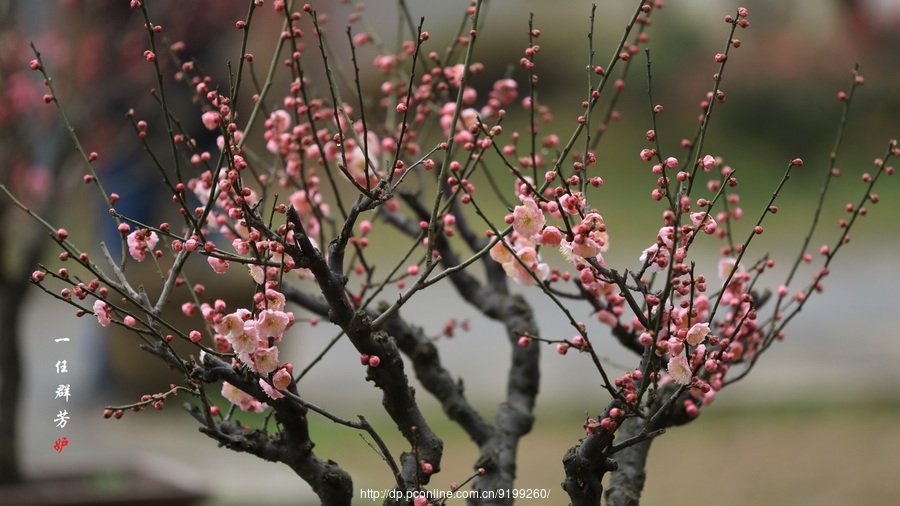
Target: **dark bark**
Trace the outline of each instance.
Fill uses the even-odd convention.
[[[615,434],[601,428],[598,431],[583,438],[580,443],[567,451],[563,459],[563,465],[566,477],[562,484],[563,490],[569,495],[572,506],[599,506],[603,490],[602,481],[604,474],[617,469],[617,463],[607,456]]]
[[[20,328],[20,312],[24,298],[22,292],[12,290],[13,285],[3,282],[0,286],[0,483],[12,483],[20,481],[22,477],[18,459],[18,409],[21,392],[22,370],[19,334]]]
[[[445,414],[452,420],[456,421],[472,440],[479,444],[486,440],[490,432],[490,426],[466,399],[462,382],[457,382],[441,364],[438,350],[431,339],[423,333],[421,328],[411,326],[396,315],[385,323],[384,330],[395,337],[400,350],[409,357],[418,380],[422,383],[424,388],[439,401]]]
[[[306,408],[289,398],[274,400],[267,397],[261,387],[229,364],[211,356],[206,356],[201,374],[203,381],[210,382],[227,381],[243,391],[272,406],[281,431],[270,435],[259,429],[246,429],[237,421],[211,421],[197,406],[185,405],[189,412],[204,425],[200,430],[226,447],[235,451],[249,453],[268,461],[284,463],[309,484],[324,505],[350,506],[355,492],[350,475],[335,462],[318,458],[313,452],[314,444],[309,434]]]
[[[294,231],[294,242],[290,243],[269,229],[259,216],[248,213],[248,224],[272,239],[279,241],[298,266],[309,268],[316,279],[321,295],[328,307],[328,319],[342,329],[358,352],[370,356],[376,356],[381,360],[377,367],[367,367],[367,378],[383,392],[382,404],[410,446],[410,450],[400,455],[401,471],[400,481],[405,490],[415,490],[429,482],[430,475],[420,472],[420,462],[424,461],[430,464],[434,473],[439,472],[443,449],[443,442],[433,431],[419,408],[415,398],[415,390],[410,386],[398,348],[395,340],[385,332],[375,332],[369,315],[364,311],[355,309],[348,299],[345,289],[346,279],[340,259],[349,240],[354,221],[358,217],[360,210],[371,204],[363,199],[355,203],[345,222],[340,235],[329,244],[328,262],[320,251],[313,246],[296,211],[291,206],[287,212],[287,218]]]
[[[646,477],[646,461],[652,439],[648,439],[624,449],[615,454],[615,460],[619,468],[611,474],[609,487],[606,492],[606,500],[607,506],[635,506],[639,504],[640,496],[644,486]],[[630,418],[625,421],[617,432],[617,437],[622,440],[626,440],[632,437],[636,437],[643,433],[647,422],[644,418]]]
[[[566,477],[562,485],[570,498],[570,504],[574,506],[600,506],[603,492],[602,480],[606,473],[611,473],[609,488],[606,492],[606,506],[638,506],[646,477],[646,461],[652,439],[670,427],[686,424],[693,420],[686,414],[681,402],[689,393],[675,383],[670,383],[650,393],[651,397],[640,417],[634,416],[625,419],[617,429],[613,432],[601,428],[582,439],[581,443],[569,449],[563,459]],[[612,400],[599,418],[607,417],[610,409],[615,407],[622,408],[619,400]]]
[[[540,346],[534,344],[524,348],[517,345],[519,337],[526,334],[540,335],[531,307],[522,296],[509,294],[507,283],[508,278],[500,265],[487,257],[481,257],[488,283],[483,283],[464,270],[450,274],[449,280],[460,297],[487,317],[504,325],[507,341],[511,348],[511,361],[507,375],[507,389],[505,402],[501,403],[488,431],[487,439],[472,438],[479,448],[479,456],[474,467],[483,469],[484,473],[474,479],[472,485],[474,490],[491,491],[513,488],[515,482],[518,441],[531,430],[534,422],[534,408],[540,384]],[[442,264],[448,269],[461,264],[460,257],[441,233],[435,236],[435,249],[439,252]],[[463,213],[456,211],[457,225],[470,248],[474,251],[484,246],[484,242],[472,232]],[[430,220],[429,212],[414,195],[400,194],[420,220]],[[414,237],[418,232],[414,224],[396,215],[387,217],[392,224],[409,235]],[[506,505],[512,504],[512,497],[487,499],[469,500],[468,504]]]
[[[0,245],[0,483],[11,483],[21,481],[23,476],[18,459],[18,413],[22,384],[21,318],[32,269],[36,266],[47,237],[40,228],[24,230],[13,240],[6,226],[13,222],[9,211],[13,208],[4,202],[0,202]],[[55,213],[55,209],[45,204],[55,201],[59,188],[52,186],[42,210],[51,220]],[[12,243],[21,246],[18,250],[11,248]]]
[[[530,432],[534,422],[534,408],[540,384],[540,346],[533,344],[524,348],[517,345],[519,337],[526,333],[539,335],[532,309],[522,297],[494,293],[498,299],[499,311],[495,317],[505,325],[512,352],[511,362],[507,376],[507,387],[506,402],[501,404],[494,418],[492,437],[479,446],[480,454],[478,465],[485,469],[485,473],[474,480],[473,489],[483,491],[493,491],[513,488],[515,483],[518,443],[523,436]],[[513,504],[512,497],[470,501],[470,504],[503,505]]]

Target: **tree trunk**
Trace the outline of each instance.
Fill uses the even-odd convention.
[[[610,483],[606,491],[606,500],[607,506],[637,506],[645,483],[646,475],[646,462],[652,438],[624,449],[615,454],[614,458],[618,465],[617,471],[611,473]],[[636,417],[627,419],[622,425],[616,434],[618,439],[623,441],[640,434],[648,420]]]
[[[19,338],[20,314],[23,298],[23,294],[8,283],[0,283],[0,483],[12,483],[20,481],[22,477],[18,459],[18,410],[22,379],[21,354]]]

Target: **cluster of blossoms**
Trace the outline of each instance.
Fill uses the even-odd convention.
[[[388,136],[381,141],[375,132],[365,130],[363,123],[359,120],[348,124],[349,115],[353,114],[353,108],[347,105],[344,110],[347,116],[334,116],[333,111],[325,108],[323,103],[317,102],[307,105],[299,98],[287,97],[284,104],[289,110],[281,109],[272,112],[266,123],[265,137],[267,151],[281,157],[285,166],[278,182],[283,186],[291,186],[298,181],[304,181],[316,189],[318,182],[314,169],[323,159],[326,163],[340,162],[352,179],[362,186],[375,187],[384,174],[380,169],[379,162],[382,153],[392,153],[396,146]],[[328,128],[321,128],[315,131],[309,121],[301,121],[292,127],[294,117],[305,119],[309,113],[318,120],[331,121],[339,134]]]
[[[216,333],[214,339],[218,351],[222,353],[235,353],[235,366],[244,367],[260,375],[259,386],[273,399],[283,398],[284,394],[280,391],[286,389],[292,381],[291,373],[292,367],[290,363],[280,363],[279,358],[279,350],[276,344],[282,341],[284,333],[294,322],[293,312],[284,310],[285,299],[283,294],[270,287],[255,297],[257,304],[254,311],[243,308],[224,315],[224,303],[219,302],[213,306],[205,304],[200,307],[206,321],[211,324]],[[221,395],[245,411],[258,411],[266,408],[258,400],[224,381]]]
[[[590,263],[603,264],[602,253],[608,249],[608,235],[602,215],[593,210],[585,213],[583,196],[579,194],[565,194],[557,200],[541,200],[539,204],[533,196],[527,194],[530,183],[518,185],[520,202],[506,218],[506,222],[512,225],[512,233],[496,242],[490,251],[491,258],[502,265],[509,276],[522,285],[530,285],[548,280],[550,272],[548,265],[542,262],[537,250],[538,246],[557,248],[565,259],[575,265],[586,288],[594,294],[602,293],[605,286]],[[562,219],[564,215],[580,217],[581,222],[571,228],[571,234],[564,234],[559,227],[547,224],[547,216]]]
[[[517,177],[516,193],[520,202],[505,219],[512,229],[501,235],[490,251],[490,258],[501,264],[510,278],[523,285],[545,285],[558,279],[577,282],[583,293],[605,301],[595,307],[599,320],[611,327],[633,332],[639,343],[667,361],[665,380],[692,387],[692,397],[684,406],[694,416],[698,412],[694,402],[710,403],[722,385],[730,364],[749,360],[762,344],[766,336],[756,321],[757,300],[749,293],[755,277],[737,264],[741,247],[725,246],[719,266],[722,288],[713,305],[708,296],[706,275],[696,274],[687,253],[700,234],[725,238],[732,222],[743,218],[737,194],[722,191],[738,185],[731,167],[722,166],[722,159],[708,154],[698,158],[694,166],[682,167],[677,157],[662,157],[655,146],[641,150],[639,158],[652,164],[651,171],[658,179],[650,197],[655,201],[669,199],[670,207],[663,212],[663,225],[654,242],[640,254],[636,280],[645,287],[642,295],[645,312],[635,315],[628,324],[619,322],[626,303],[622,293],[613,283],[602,256],[608,247],[608,235],[602,215],[589,207],[583,189],[584,168],[597,160],[592,151],[573,164],[574,174],[557,187],[549,186],[563,175],[559,164],[546,175],[546,184],[539,190],[532,179],[511,168]],[[541,258],[541,248],[558,248],[563,257],[575,267],[577,277],[551,269]],[[709,173],[720,167],[721,180],[710,179],[705,187],[715,198],[692,201],[690,188],[697,173]],[[706,113],[714,102],[724,102],[723,91],[709,92],[699,106]],[[530,46],[521,62],[535,80],[533,58],[540,46]],[[645,272],[655,276],[665,273],[666,288],[663,292],[651,290],[652,281],[643,277]],[[746,9],[741,9],[737,17],[725,20],[743,29],[748,26]],[[522,167],[540,166],[544,161],[528,157],[517,160]],[[751,269],[757,275],[774,264],[770,258]],[[714,306],[725,309],[725,316],[713,324]],[[725,211],[711,212],[719,197],[726,201]],[[656,132],[650,129],[645,136],[651,144],[656,142]],[[461,121],[475,122],[474,110],[468,115],[460,115]],[[562,355],[575,341],[556,345]],[[515,154],[515,144],[503,147],[504,155]],[[603,181],[596,177],[589,180],[592,187],[600,187]],[[558,140],[547,137],[544,147],[553,147]],[[637,49],[635,45],[620,57],[624,60]],[[725,54],[718,54],[714,61],[724,65]],[[693,142],[684,139],[681,147],[690,150]],[[519,345],[529,345],[532,339],[524,336]],[[662,113],[662,105],[653,106],[654,115]],[[558,227],[547,223],[551,219],[561,222]],[[575,336],[578,343],[584,343],[586,337]],[[739,47],[738,39],[732,39],[732,46]],[[759,225],[753,233],[762,233]],[[616,83],[619,92],[624,85]],[[586,346],[574,344],[583,351]]]
[[[127,242],[128,250],[131,257],[140,262],[145,259],[147,252],[152,252],[160,239],[155,231],[144,229],[139,229],[127,235]]]

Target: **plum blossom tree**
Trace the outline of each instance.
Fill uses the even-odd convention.
[[[443,442],[420,406],[411,373],[479,450],[471,473],[452,486],[473,504],[509,504],[520,497],[516,477],[518,442],[533,426],[540,382],[540,352],[545,349],[593,364],[606,397],[582,423],[585,436],[559,452],[566,478],[561,486],[572,505],[599,505],[608,473],[607,504],[636,504],[641,494],[650,442],[671,427],[691,422],[728,386],[751,373],[760,356],[785,335],[785,328],[821,288],[831,262],[870,203],[879,201],[873,189],[900,151],[893,140],[865,176],[859,202],[848,205],[835,241],[820,248],[822,262],[809,284],[794,279],[800,265],[812,261],[810,241],[825,203],[823,190],[812,224],[786,277],[773,293],[764,290],[764,276],[776,261],[749,248],[777,208],[778,193],[797,169],[809,170],[799,158],[789,159],[768,203],[747,228],[737,194],[739,161],[730,166],[705,143],[717,105],[724,102],[723,79],[739,42],[734,33],[750,26],[745,7],[724,17],[724,49],[710,58],[716,66],[693,136],[682,141],[678,155],[663,147],[656,123],[664,107],[653,102],[647,30],[662,1],[638,0],[605,67],[594,62],[592,10],[582,114],[558,123],[540,99],[540,31],[531,25],[515,74],[495,79],[485,95],[472,82],[489,71],[478,59],[484,1],[475,0],[466,8],[464,27],[446,48],[437,47],[403,0],[399,4],[405,40],[393,51],[365,27],[362,6],[352,15],[345,35],[352,49],[345,62],[331,49],[328,19],[308,3],[249,1],[246,17],[233,23],[243,42],[228,82],[217,82],[201,70],[206,63],[183,58],[184,43],[164,40],[165,30],[154,22],[152,7],[134,0],[129,5],[143,21],[148,42],[142,56],[162,115],[155,125],[130,112],[136,142],[144,143],[159,180],[182,217],[178,223],[145,223],[119,212],[93,165],[98,156],[82,148],[75,127],[67,127],[85,168],[83,181],[103,198],[122,238],[120,255],[104,244],[102,261],[84,253],[67,230],[54,227],[4,186],[7,197],[44,227],[70,267],[34,269],[31,282],[102,326],[127,326],[147,351],[184,376],[182,383],[128,405],[107,407],[105,418],[121,418],[126,411],[163,407],[176,392],[193,400],[184,405],[202,432],[226,448],[288,465],[327,504],[350,504],[356,493],[348,471],[315,450],[309,418],[318,415],[369,437],[385,461],[391,492],[384,504],[444,504],[428,484],[441,469]],[[651,178],[644,197],[660,211],[659,227],[646,232],[647,246],[632,265],[612,266],[604,258],[618,232],[603,217],[599,145],[616,114],[615,103],[646,48],[650,129],[641,134],[648,146],[633,158]],[[510,353],[505,394],[491,419],[475,408],[452,371],[442,364],[439,347],[402,308],[413,298],[426,297],[438,282],[450,284],[459,298],[502,327]],[[349,419],[307,400],[304,378],[279,346],[298,328],[326,321],[351,343],[367,378],[380,392],[382,406],[406,442],[398,456],[365,418]],[[265,13],[278,15],[283,25],[267,69],[246,48],[251,29]],[[197,268],[240,278],[244,291],[237,305],[189,280]],[[535,291],[568,319],[571,329],[542,329],[524,292]],[[628,371],[615,376],[596,350],[607,335],[634,354]],[[52,66],[35,47],[30,67],[44,77],[46,101],[68,125],[67,108],[53,89]],[[357,48],[376,45],[374,68],[382,82],[375,96],[362,85]],[[126,268],[134,262],[155,262],[161,275],[157,286],[139,285]],[[183,124],[195,121],[219,137],[216,150],[203,150]],[[197,105],[192,120],[168,106],[171,95],[189,93]],[[275,423],[249,427],[238,420],[238,411],[267,412]],[[863,78],[854,70],[849,89],[839,95],[844,117]],[[169,152],[156,152],[145,140],[149,129],[164,131]],[[162,309],[175,304],[192,320],[187,328],[167,319]],[[842,118],[823,188],[838,174],[833,164],[844,133]],[[391,259],[370,256],[368,245],[393,240]],[[702,262],[701,249],[717,248],[720,258],[714,266]],[[274,82],[285,80],[286,94],[275,97]],[[174,75],[164,73],[163,59],[177,63]],[[191,354],[176,351],[175,340],[189,345]],[[595,317],[597,324],[581,321],[580,312]],[[220,394],[228,405],[216,405],[212,392]]]

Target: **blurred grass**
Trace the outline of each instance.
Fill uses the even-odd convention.
[[[693,424],[673,428],[652,443],[648,465],[648,481],[642,498],[644,504],[749,506],[763,504],[820,505],[845,504],[891,504],[900,493],[900,481],[893,479],[900,471],[900,397],[832,401],[806,398],[775,404],[710,406]],[[568,500],[559,486],[563,479],[562,456],[582,435],[583,414],[561,406],[556,408],[544,406],[540,411],[533,431],[521,441],[517,487],[550,489],[550,499],[530,503],[563,504]],[[335,460],[354,476],[354,487],[382,489],[393,482],[387,467],[365,441],[349,431],[316,417],[311,420],[318,456]],[[468,477],[477,454],[473,444],[442,415],[436,415],[433,427],[444,439],[445,450],[441,473],[434,476],[428,488],[443,489]],[[376,413],[369,417],[397,456],[407,445],[394,436],[389,422]],[[217,498],[204,506],[243,506],[250,503],[230,502]],[[356,498],[354,504],[372,504]]]

